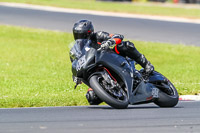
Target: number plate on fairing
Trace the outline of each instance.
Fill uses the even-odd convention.
[[[85,55],[83,56],[77,61],[76,70],[78,71],[84,66],[86,62]]]
[[[159,98],[159,94],[158,96],[159,90],[156,88],[152,88],[152,94],[153,98]]]

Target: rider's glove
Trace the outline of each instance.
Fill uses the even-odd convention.
[[[148,60],[148,62],[145,67],[144,70],[145,73],[149,75],[150,74],[154,71],[154,67]]]
[[[114,45],[115,44],[115,40],[111,39],[108,40],[103,42],[102,41],[101,48],[104,49],[108,49],[109,47]]]

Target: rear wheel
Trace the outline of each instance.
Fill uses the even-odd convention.
[[[122,88],[118,86],[109,88],[109,86],[111,86],[109,82],[108,84],[108,81],[104,79],[102,75],[98,74],[100,75],[95,75],[90,78],[89,82],[91,87],[100,99],[105,102],[109,105],[113,107],[113,108],[122,109],[127,108],[128,106],[128,99],[127,95],[123,89],[124,88]]]
[[[161,82],[153,85],[155,85],[158,89],[159,87],[160,92],[159,90],[159,97],[158,99],[154,101],[154,103],[161,107],[173,107],[177,105],[179,98],[178,92],[177,91],[173,84],[166,78],[165,77],[166,81],[167,82]]]

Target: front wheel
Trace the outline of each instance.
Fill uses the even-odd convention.
[[[91,89],[92,87],[94,91],[101,100],[105,102],[109,105],[113,107],[113,108],[122,109],[127,108],[128,106],[128,98],[125,92],[122,88],[108,88],[109,84],[106,84],[107,81],[100,75],[95,75],[91,77],[89,81]],[[108,87],[105,87],[105,83],[106,85]]]
[[[166,78],[163,76],[165,78],[165,82],[161,82],[158,84],[154,84],[158,89],[159,87],[160,92],[159,90],[159,98],[153,102],[155,103],[155,104],[161,107],[173,107],[177,105],[179,98],[178,92],[177,91],[173,84]]]

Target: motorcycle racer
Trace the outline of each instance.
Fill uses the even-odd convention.
[[[138,51],[132,42],[128,41],[123,41],[124,37],[123,35],[117,34],[109,34],[109,33],[104,31],[100,31],[94,32],[94,28],[92,22],[88,20],[81,20],[77,22],[76,22],[73,27],[73,32],[74,38],[75,40],[80,39],[88,39],[92,41],[92,47],[94,47],[96,49],[100,48],[107,49],[107,48],[112,46],[114,47],[113,50],[118,54],[124,57],[126,57],[126,56],[134,60],[140,65],[144,68],[144,72],[148,74],[152,73],[154,70],[154,66],[147,60],[145,56]],[[91,106],[92,105],[97,105],[101,103],[102,102],[97,96],[94,92],[93,89],[89,88],[87,93],[86,96],[87,99]],[[79,79],[76,79],[76,83],[78,80]]]

